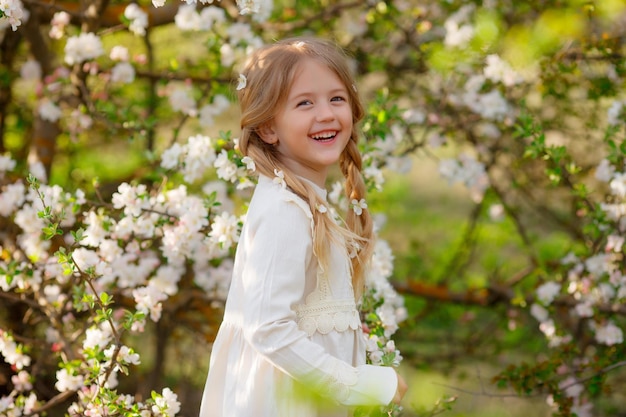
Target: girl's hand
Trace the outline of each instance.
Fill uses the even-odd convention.
[[[406,393],[408,389],[408,386],[402,376],[396,372],[397,377],[398,381],[397,388],[395,395],[392,402],[399,405],[402,399]]]

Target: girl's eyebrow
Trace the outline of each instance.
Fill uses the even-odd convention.
[[[294,100],[299,98],[312,96],[316,94],[315,92],[309,91],[302,91],[304,92],[299,92],[295,95],[290,95],[288,99],[290,100]],[[347,89],[344,87],[340,87],[331,90],[327,93],[334,94],[343,93],[347,93]]]

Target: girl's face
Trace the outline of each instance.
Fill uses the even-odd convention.
[[[323,187],[325,182],[329,167],[337,162],[351,136],[353,117],[347,89],[338,76],[325,65],[312,58],[306,58],[298,64],[294,81],[284,105],[278,112],[270,124],[264,128],[262,136],[264,141],[275,144],[281,156],[281,161],[295,173]]]

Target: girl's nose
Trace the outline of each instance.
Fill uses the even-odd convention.
[[[318,121],[326,121],[333,120],[335,117],[334,109],[332,107],[330,103],[323,103],[318,105],[317,118]]]

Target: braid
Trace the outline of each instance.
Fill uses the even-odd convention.
[[[355,291],[355,295],[359,297],[364,289],[365,277],[365,266],[369,260],[374,250],[373,233],[373,222],[370,214],[368,210],[364,210],[359,216],[350,208],[347,213],[346,218],[346,223],[348,228],[354,235],[358,237],[357,243],[360,249],[352,260],[353,274],[353,287]],[[361,156],[355,140],[351,138],[343,152],[340,159],[340,167],[345,179],[345,191],[349,202],[353,200],[358,200],[365,198],[366,190],[365,184],[361,174],[362,162]]]

